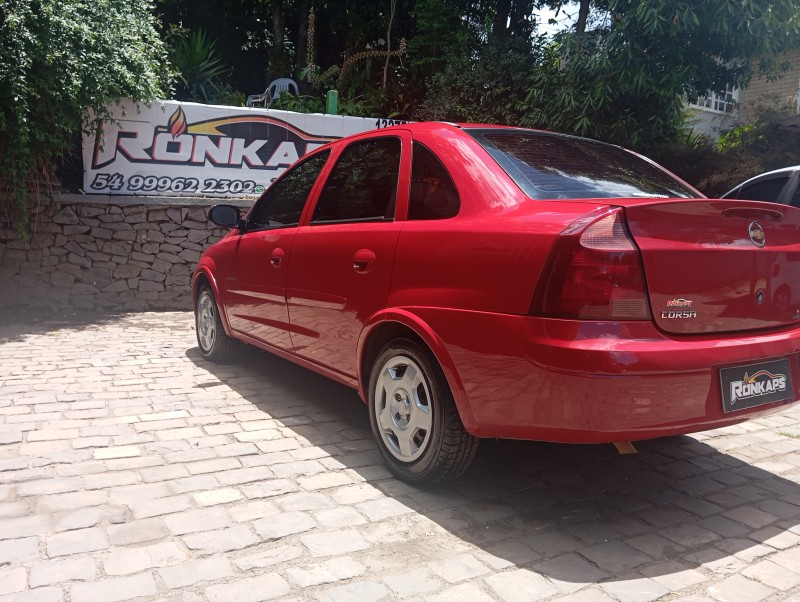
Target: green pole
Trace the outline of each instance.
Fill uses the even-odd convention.
[[[326,114],[337,115],[338,113],[338,90],[328,90],[326,97]]]

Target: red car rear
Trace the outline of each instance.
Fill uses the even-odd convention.
[[[436,482],[459,476],[473,459],[479,438],[514,438],[581,443],[624,442],[715,428],[779,410],[799,397],[800,299],[786,298],[785,282],[800,282],[800,209],[753,201],[711,200],[646,159],[621,148],[581,138],[514,128],[423,123],[380,130],[340,140],[307,154],[267,190],[243,220],[234,206],[220,205],[210,210],[211,221],[234,229],[205,252],[195,272],[193,286],[200,351],[212,361],[226,358],[233,338],[259,346],[355,388],[369,406],[372,429],[383,456],[398,476],[415,482]]]

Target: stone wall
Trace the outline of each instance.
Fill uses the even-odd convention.
[[[187,310],[191,308],[190,277],[203,249],[226,233],[206,220],[207,209],[216,201],[209,199],[172,199],[136,197],[94,197],[79,195],[56,195],[55,201],[32,214],[32,233],[26,241],[20,241],[14,224],[0,221],[0,308],[27,307],[126,310],[175,309]],[[249,202],[237,201],[238,205],[246,207]]]

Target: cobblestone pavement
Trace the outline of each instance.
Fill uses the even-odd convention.
[[[619,456],[611,446],[576,446],[515,442],[484,442],[475,465],[456,485],[423,491],[392,478],[382,464],[369,433],[366,410],[353,392],[265,353],[247,348],[233,365],[219,366],[202,361],[196,347],[190,313],[144,313],[115,316],[3,320],[0,326],[0,600],[104,602],[134,599],[182,601],[339,600],[523,601],[555,598],[567,600],[800,600],[800,408],[725,430],[641,443],[639,455]]]

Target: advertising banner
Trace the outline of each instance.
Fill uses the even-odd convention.
[[[96,136],[83,136],[84,192],[92,194],[243,197],[259,195],[292,163],[307,152],[328,142],[348,135],[402,123],[395,120],[298,113],[266,109],[217,106],[175,101],[158,101],[149,106],[124,101],[110,108],[113,121],[104,121]]]

